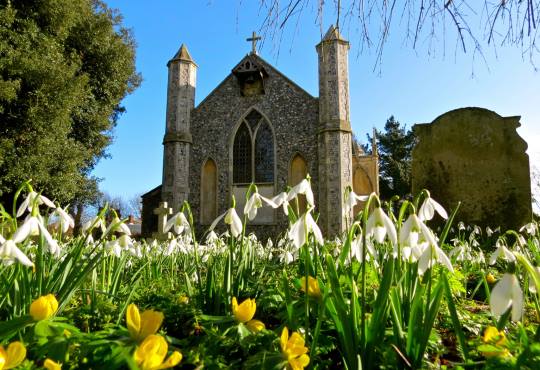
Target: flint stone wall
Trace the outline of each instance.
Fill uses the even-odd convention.
[[[252,55],[265,69],[268,74],[264,81],[265,94],[247,97],[241,96],[240,88],[235,76],[231,74],[191,112],[191,132],[193,140],[190,156],[189,201],[193,212],[197,230],[204,231],[209,227],[200,223],[200,205],[201,173],[203,165],[207,158],[212,158],[217,166],[217,215],[224,213],[231,206],[232,176],[232,145],[237,126],[246,113],[253,107],[268,120],[274,131],[275,169],[274,194],[284,191],[288,183],[290,163],[297,152],[307,161],[308,172],[312,179],[312,186],[317,202],[318,186],[317,134],[319,107],[318,99],[310,95],[259,57]],[[288,221],[281,208],[275,211],[274,222],[270,224],[248,226],[248,232],[253,231],[261,240],[269,236],[274,237],[287,229]],[[220,231],[225,230],[222,224]]]
[[[418,141],[412,153],[412,186],[414,195],[425,188],[429,190],[433,198],[438,201],[449,211],[454,209],[460,200],[462,203],[456,219],[483,226],[510,228],[515,229],[530,221],[532,213],[529,159],[526,153],[527,144],[517,133],[520,117],[502,117],[496,113],[482,108],[461,108],[446,113],[438,117],[430,124],[416,124],[413,129]]]

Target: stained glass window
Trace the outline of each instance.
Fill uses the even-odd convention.
[[[252,180],[252,156],[251,135],[248,128],[244,122],[239,128],[236,134],[233,147],[233,183],[250,183]]]
[[[259,128],[258,127],[255,145],[255,183],[274,182],[274,149],[272,132],[269,126],[266,122],[262,122]]]
[[[254,131],[255,130],[257,125],[261,119],[262,117],[260,113],[255,110],[252,110],[244,119],[249,125],[250,126],[252,131]]]

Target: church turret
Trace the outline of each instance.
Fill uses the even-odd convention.
[[[348,42],[342,38],[337,28],[331,26],[321,42],[316,47],[319,65],[319,135],[318,139],[319,171],[319,208],[321,225],[326,233],[330,235],[337,235],[345,229],[345,219],[342,213],[344,192],[347,186],[352,185],[352,154],[350,117],[349,112]]]
[[[166,130],[163,142],[164,154],[162,200],[168,202],[175,212],[179,211],[183,201],[188,199],[189,191],[189,160],[192,138],[190,130],[190,114],[194,106],[197,66],[191,57],[186,46],[182,45],[180,49],[168,63],[168,80],[166,122]]]

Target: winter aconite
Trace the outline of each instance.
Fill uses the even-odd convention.
[[[171,368],[177,365],[182,359],[182,354],[177,351],[173,352],[165,362],[165,360],[168,350],[168,345],[165,339],[159,335],[152,334],[147,337],[135,351],[133,356],[135,361],[141,370],[155,370]]]
[[[38,299],[34,300],[30,306],[30,314],[35,321],[38,321],[48,319],[53,316],[56,312],[58,308],[58,302],[53,294],[47,294],[49,295],[39,297]]]
[[[150,310],[146,310],[140,315],[139,310],[135,304],[130,304],[127,309],[126,318],[127,327],[130,334],[131,338],[138,342],[142,341],[150,335],[155,334],[160,328],[164,318],[164,316],[161,312]]]
[[[8,345],[7,349],[0,345],[0,370],[12,369],[20,365],[24,360],[26,356],[26,349],[24,345],[19,341],[15,341]]]

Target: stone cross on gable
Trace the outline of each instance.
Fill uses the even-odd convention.
[[[257,54],[256,48],[256,44],[258,40],[261,40],[261,37],[256,35],[256,32],[254,31],[252,32],[252,36],[251,38],[247,38],[246,41],[251,41],[252,43],[252,52],[253,54]]]
[[[158,225],[157,232],[152,236],[155,238],[160,240],[164,240],[168,239],[169,233],[165,233],[165,228],[167,221],[168,215],[171,215],[173,213],[173,209],[169,207],[167,202],[161,202],[159,207],[154,210],[154,214],[158,215]]]

